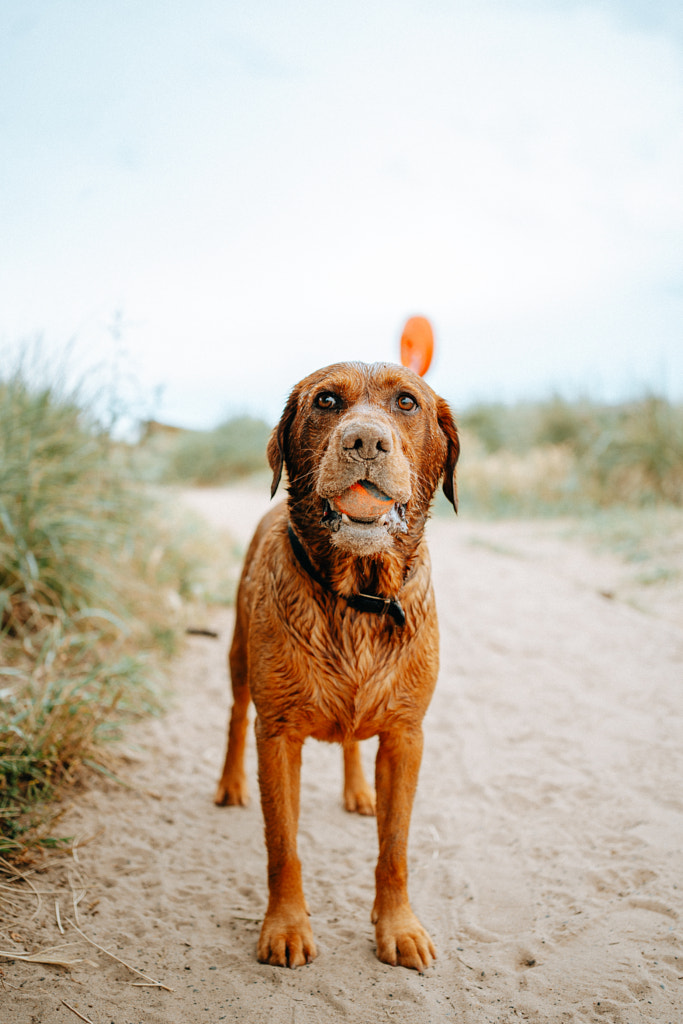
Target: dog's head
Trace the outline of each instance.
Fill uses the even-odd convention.
[[[394,364],[340,363],[318,370],[293,387],[279,423],[270,436],[267,453],[273,473],[272,495],[276,490],[285,464],[289,483],[290,513],[295,522],[318,523],[329,529],[331,542],[338,548],[359,555],[378,554],[391,548],[402,535],[422,530],[435,491],[441,479],[445,495],[457,510],[455,470],[459,452],[458,432],[447,404],[413,371]]]

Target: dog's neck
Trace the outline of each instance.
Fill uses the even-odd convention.
[[[320,517],[305,508],[300,500],[293,500],[290,494],[289,509],[290,523],[316,573],[331,591],[346,598],[359,594],[368,594],[391,599],[397,598],[408,578],[413,575],[420,561],[426,515],[421,515],[418,521],[408,522],[408,531],[395,537],[392,547],[382,553],[363,556],[346,551],[332,543],[328,529],[317,522]]]
[[[370,614],[389,615],[398,626],[404,626],[406,622],[405,612],[401,603],[397,597],[390,598],[364,592],[357,593],[350,595],[341,595],[331,590],[327,582],[312,565],[304,547],[290,523],[287,528],[292,551],[301,568],[324,590],[334,594],[337,599],[344,601],[355,610]]]
[[[331,546],[333,554],[328,563],[328,576],[332,589],[340,594],[367,593],[387,597],[398,597],[408,577],[412,572],[415,559],[407,557],[407,553],[395,548],[378,555],[368,556],[354,556]]]

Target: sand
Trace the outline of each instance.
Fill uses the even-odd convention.
[[[410,887],[413,906],[437,944],[438,961],[424,976],[377,962],[370,916],[377,844],[374,820],[345,813],[341,804],[340,749],[311,742],[304,749],[300,850],[319,957],[296,972],[257,964],[254,950],[266,899],[264,851],[252,735],[247,756],[253,801],[248,809],[216,808],[211,801],[223,754],[229,695],[225,659],[232,612],[217,609],[208,616],[220,639],[192,638],[172,669],[173,705],[165,717],[139,724],[127,735],[128,760],[122,768],[131,790],[102,779],[74,797],[60,827],[78,838],[75,856],[57,859],[29,880],[43,896],[27,896],[23,911],[0,923],[1,948],[31,951],[68,943],[61,956],[88,959],[68,969],[1,960],[0,1023],[49,1024],[87,1019],[96,1024],[194,1024],[225,1021],[301,1024],[317,1022],[539,1022],[676,1022],[683,1020],[683,624],[680,605],[638,587],[619,561],[561,537],[558,524],[483,523],[437,518],[429,525],[442,636],[442,671],[425,724],[425,752],[410,836]],[[184,499],[232,532],[242,546],[267,499],[266,488],[195,492]],[[66,922],[75,916],[82,933],[170,990],[135,985],[143,980],[90,945]],[[371,772],[373,741],[363,745]],[[56,901],[65,934],[57,929]]]

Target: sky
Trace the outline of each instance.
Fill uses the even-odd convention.
[[[398,361],[400,334],[409,315],[427,315],[435,329],[436,355],[426,380],[458,410],[480,401],[514,401],[554,394],[615,402],[650,390],[683,400],[683,7],[678,0],[326,0],[4,0],[0,6],[0,371],[16,348],[40,336],[44,351],[70,350],[78,365],[107,366],[136,414],[201,429],[244,411],[275,420],[293,383],[319,366],[345,359]]]

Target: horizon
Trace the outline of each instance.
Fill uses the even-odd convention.
[[[489,0],[427,1],[417,12],[407,0],[353,0],[342,9],[318,10],[296,0],[284,11],[271,0],[256,0],[247,10],[208,0],[168,8],[155,0],[127,9],[124,16],[81,0],[8,0],[0,14],[0,142],[4,154],[0,195],[0,345],[6,354],[40,335],[49,354],[71,347],[80,370],[109,364],[154,418],[201,430],[240,411],[276,419],[292,384],[320,365],[350,359],[398,361],[400,333],[409,315],[427,315],[437,343],[428,382],[455,406],[540,399],[552,393],[613,403],[652,390],[677,403],[683,394],[683,12],[673,0]]]

